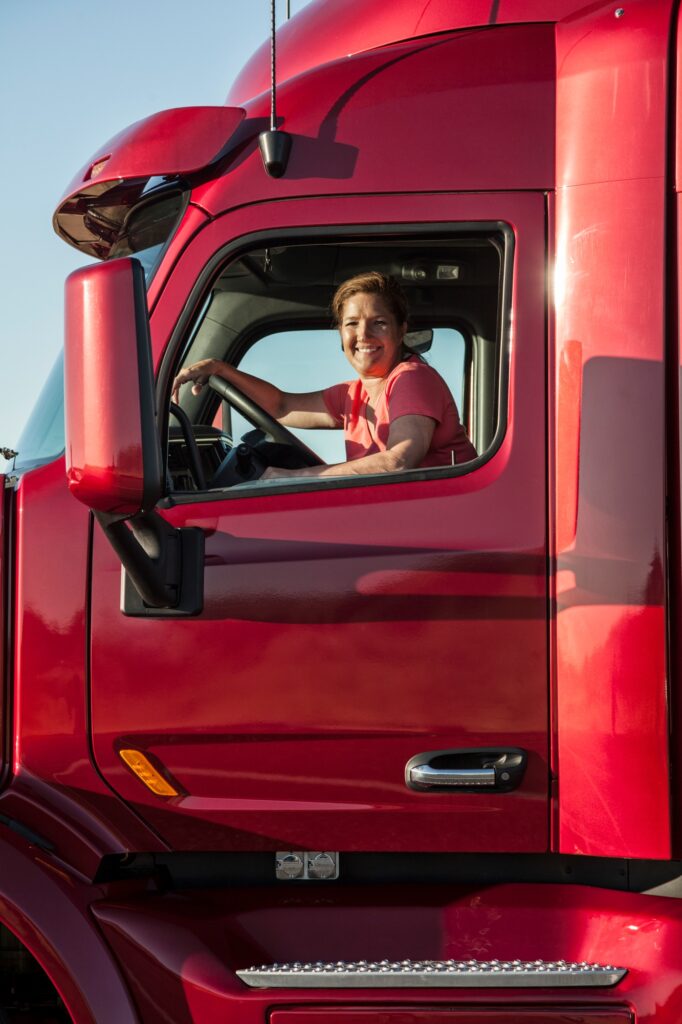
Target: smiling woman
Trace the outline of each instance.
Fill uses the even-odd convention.
[[[337,290],[332,301],[332,309],[341,337],[344,355],[359,378],[318,391],[298,393],[284,391],[217,359],[202,360],[183,369],[176,377],[172,388],[177,402],[181,385],[191,381],[193,394],[198,394],[213,374],[233,384],[285,427],[345,430],[346,462],[292,469],[269,466],[261,478],[342,476],[391,472],[471,461],[477,454],[462,425],[450,390],[439,374],[406,346],[407,300],[396,280],[375,270],[346,280]]]

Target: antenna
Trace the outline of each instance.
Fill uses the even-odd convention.
[[[291,148],[291,136],[277,128],[276,100],[276,0],[271,0],[271,107],[270,130],[259,134],[259,145],[265,169],[269,176],[279,178],[285,173]],[[287,0],[287,16],[289,16],[289,4]]]

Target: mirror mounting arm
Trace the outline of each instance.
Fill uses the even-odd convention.
[[[95,511],[94,515],[124,567],[121,596],[121,611],[127,615],[137,617],[159,617],[192,616],[200,614],[203,608],[204,532],[197,528],[174,528],[156,511],[143,512],[128,516]]]

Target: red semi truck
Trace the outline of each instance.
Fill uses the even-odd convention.
[[[258,144],[270,114],[268,46],[257,52],[236,80],[225,106],[167,110],[127,129],[97,152],[71,184],[54,217],[58,235],[99,260],[67,282],[66,442],[61,428],[62,364],[57,365],[22,436],[15,468],[2,489],[3,782],[0,808],[0,1021],[324,1024],[678,1024],[682,1020],[681,593],[679,226],[682,144],[679,10],[671,0],[626,0],[624,6],[568,0],[316,0],[278,35],[279,136],[290,141],[289,161],[267,174]],[[479,456],[467,464],[334,479],[258,479],[267,463],[338,462],[332,430],[282,436],[264,411],[234,388],[187,390],[171,405],[171,381],[183,365],[214,356],[289,389],[312,390],[341,380],[328,303],[339,281],[371,268],[394,275],[410,298],[410,342],[447,378]]]

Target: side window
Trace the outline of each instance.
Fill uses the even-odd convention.
[[[469,472],[499,442],[505,428],[508,301],[512,260],[511,232],[499,225],[468,226],[446,238],[401,238],[306,241],[255,248],[230,259],[228,252],[175,366],[175,372],[207,359],[217,360],[238,370],[289,394],[306,394],[351,381],[358,382],[361,373],[350,349],[344,355],[338,330],[332,329],[331,301],[339,285],[358,274],[377,270],[400,282],[408,303],[408,333],[403,343],[441,377],[454,400],[464,432],[455,423],[453,435],[460,440],[436,459],[408,467],[440,473]],[[253,398],[240,408],[239,399],[206,387],[197,395],[186,385],[170,418],[169,471],[173,491],[227,490],[236,485],[257,485],[265,465],[296,471],[310,465],[290,438],[292,451],[282,451],[288,444],[254,416]],[[310,407],[282,417],[297,439],[330,466],[347,462],[344,430],[332,428],[326,407],[318,397]],[[359,477],[346,471],[347,485],[358,485]]]
[[[17,447],[19,454],[14,464],[17,469],[25,470],[33,468],[58,458],[64,450],[65,439],[64,430],[64,354],[61,350],[52,368],[21,434]]]

